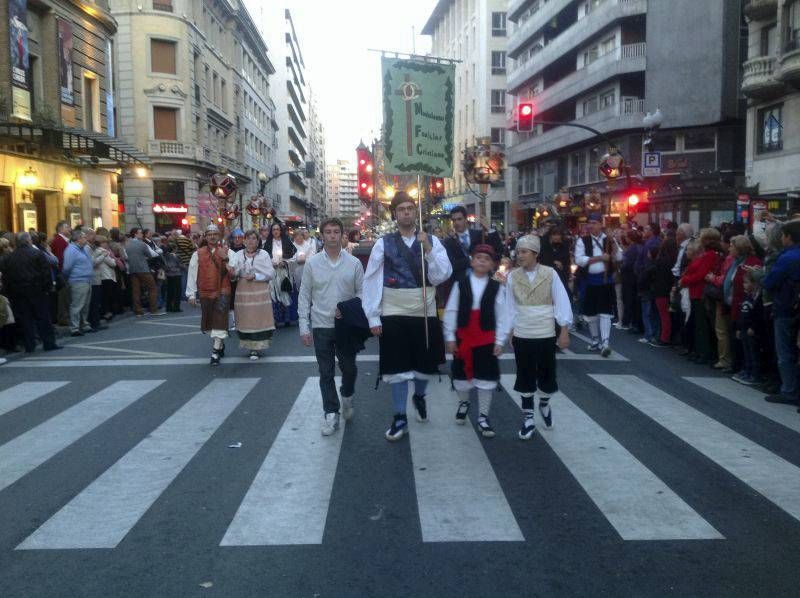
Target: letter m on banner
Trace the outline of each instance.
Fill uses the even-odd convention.
[[[453,145],[454,85],[455,69],[453,65],[415,60],[383,57],[382,65],[385,159],[384,167],[387,174],[414,174],[436,177],[451,177],[453,172],[454,149]]]

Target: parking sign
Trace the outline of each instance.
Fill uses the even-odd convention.
[[[646,152],[644,155],[643,170],[642,174],[647,177],[654,176],[659,176],[661,173],[661,152]]]

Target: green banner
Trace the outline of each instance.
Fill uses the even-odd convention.
[[[455,66],[421,61],[383,57],[382,65],[385,155],[384,169],[387,174],[416,174],[438,177],[451,177],[453,173],[453,144],[454,84]]]

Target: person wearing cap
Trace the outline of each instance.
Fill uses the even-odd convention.
[[[495,436],[489,417],[492,395],[497,386],[500,375],[498,358],[508,337],[510,327],[506,305],[506,287],[490,277],[498,256],[493,247],[487,244],[480,244],[473,247],[471,254],[471,270],[456,281],[452,288],[445,308],[443,324],[447,352],[453,355],[452,370],[453,385],[459,399],[455,422],[460,425],[466,424],[470,403],[470,392],[474,387],[477,391],[479,407],[478,427],[483,437],[491,438]]]
[[[434,287],[446,281],[453,271],[446,252],[440,241],[415,228],[417,206],[409,195],[402,191],[395,194],[390,207],[393,217],[397,223],[398,231],[384,236],[376,241],[370,254],[363,285],[363,307],[373,335],[379,337],[379,372],[382,380],[391,386],[394,414],[393,422],[385,434],[388,441],[398,441],[407,431],[406,407],[409,381],[414,381],[413,403],[420,423],[428,420],[425,393],[429,377],[438,372],[438,366],[445,362],[444,345],[441,324],[437,317]],[[423,301],[423,284],[428,291]],[[421,262],[424,253],[424,281]]]
[[[534,395],[539,392],[539,411],[546,428],[552,428],[552,412],[549,404],[550,398],[558,389],[556,374],[556,343],[561,350],[569,347],[569,330],[573,317],[570,299],[560,278],[555,270],[538,262],[538,257],[541,251],[541,239],[534,235],[526,235],[517,241],[516,249],[519,268],[512,271],[508,278],[507,308],[512,334],[512,346],[514,350],[517,373],[514,389],[522,395],[523,422],[517,436],[522,440],[530,440],[535,431]],[[556,322],[561,328],[556,340]]]
[[[611,355],[610,343],[611,323],[615,305],[614,277],[615,263],[622,261],[622,251],[614,240],[604,234],[599,215],[590,215],[588,221],[589,235],[578,238],[575,245],[575,263],[586,272],[586,288],[582,308],[584,318],[588,323],[592,340],[588,348],[592,351],[600,351],[603,358]]]
[[[203,333],[210,333],[212,340],[211,366],[217,366],[224,355],[224,341],[228,335],[228,315],[230,308],[231,287],[230,278],[232,270],[229,266],[228,248],[220,243],[220,231],[216,225],[210,224],[206,230],[204,241],[191,258],[188,271],[186,295],[190,304],[196,306],[198,294],[201,308],[201,329]]]

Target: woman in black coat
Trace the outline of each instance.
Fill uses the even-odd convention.
[[[670,237],[662,242],[655,261],[655,269],[653,285],[653,294],[660,321],[660,336],[657,342],[651,343],[655,346],[668,346],[671,342],[671,315],[669,311],[671,290],[674,283],[674,277],[672,273],[672,269],[677,259],[678,247],[675,239]]]

